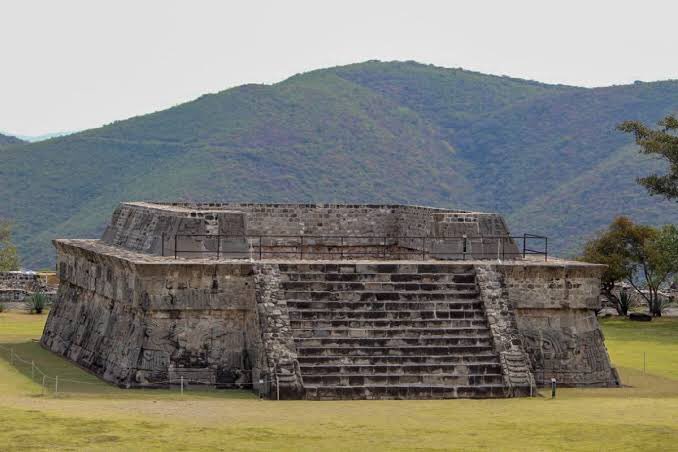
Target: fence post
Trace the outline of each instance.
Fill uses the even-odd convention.
[[[343,251],[344,245],[344,238],[342,235],[340,238],[340,253],[342,261],[344,257],[344,249]]]
[[[422,260],[426,260],[425,256],[426,256],[425,252],[426,236],[422,237]]]
[[[175,234],[174,239],[174,255],[175,261],[177,258],[177,234]]]
[[[165,246],[165,234],[163,231],[161,234],[161,256],[163,256],[164,258],[165,252],[164,250]]]
[[[262,237],[260,234],[259,239],[259,260],[262,260]]]
[[[544,237],[545,241],[545,261],[548,261],[548,237]]]
[[[526,256],[526,242],[527,236],[525,232],[523,235],[523,258],[527,257]]]
[[[220,254],[220,250],[221,234],[218,234],[217,237],[217,260],[219,260]]]
[[[279,381],[279,377],[276,368],[276,374],[275,372],[276,380],[276,385],[277,399],[279,402],[280,398],[280,394]]]
[[[465,260],[467,251],[467,237],[465,233],[463,236],[463,242],[462,255],[463,259],[461,260]]]

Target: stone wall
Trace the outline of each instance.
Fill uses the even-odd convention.
[[[611,367],[604,341],[595,313],[599,306],[600,275],[604,266],[571,263],[558,265],[514,265],[498,266],[498,270],[503,274],[509,301],[515,310],[517,322],[532,364],[537,383],[543,385],[550,384],[550,378],[555,378],[562,386],[616,386],[620,381],[615,370]]]
[[[151,254],[173,255],[175,247],[173,237],[180,234],[177,245],[180,257],[214,257],[218,247],[226,257],[260,257],[265,258],[294,257],[302,245],[299,236],[304,236],[303,247],[318,258],[336,258],[340,246],[348,251],[341,258],[356,256],[376,258],[396,258],[405,252],[404,259],[419,256],[446,259],[516,257],[518,251],[501,216],[496,214],[460,211],[418,206],[384,205],[211,203],[207,204],[169,203],[122,203],[114,214],[111,224],[102,237],[105,243]],[[202,235],[218,234],[249,235],[249,251],[238,241],[220,242]],[[393,248],[384,254],[379,246],[383,243]],[[346,236],[341,244],[333,236]],[[325,253],[323,249],[313,249],[316,245],[330,249]],[[507,238],[497,239],[489,236],[501,236]],[[181,237],[182,233],[194,237]]]
[[[527,353],[523,337],[518,327],[515,310],[509,299],[508,291],[502,273],[498,271],[496,266],[490,265],[476,265],[476,278],[481,297],[496,350],[499,354],[506,386],[512,395],[533,395],[536,385],[529,357]]]
[[[111,248],[92,241],[57,241],[58,267],[61,284],[54,307],[50,312],[41,341],[42,345],[90,370],[108,381],[123,386],[160,386],[178,383],[182,376],[186,381],[215,385],[219,387],[251,387],[251,375],[254,364],[260,361],[261,344],[254,304],[254,282],[251,264],[191,264],[168,261],[161,263],[134,261],[117,256]]]
[[[50,299],[53,295],[53,288],[48,286],[43,278],[37,273],[33,273],[17,271],[10,271],[6,272],[0,272],[0,302],[19,302],[23,301],[28,297],[37,292],[44,292]]]
[[[297,399],[303,397],[304,390],[297,357],[297,353],[291,328],[287,304],[281,285],[280,271],[277,264],[254,264],[257,313],[261,334],[262,348],[261,358],[257,365],[253,380],[259,393],[271,397],[286,399]]]
[[[219,250],[223,257],[247,257],[247,249],[244,238],[246,227],[244,213],[224,210],[204,209],[191,209],[178,206],[171,206],[139,202],[140,203],[123,203],[114,211],[111,222],[102,236],[102,241],[106,244],[144,253],[156,255],[174,256],[175,250],[181,258],[202,257],[215,253]],[[233,238],[223,238],[219,241],[206,237],[218,234],[233,236]]]

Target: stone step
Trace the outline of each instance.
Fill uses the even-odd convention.
[[[326,291],[330,292],[339,291],[363,291],[386,292],[401,291],[434,292],[448,291],[457,292],[478,292],[475,283],[429,283],[413,282],[405,283],[383,282],[341,282],[319,281],[290,281],[281,283],[284,290],[295,291]]]
[[[487,328],[487,323],[484,317],[473,319],[430,319],[426,320],[420,319],[373,319],[367,320],[343,319],[321,320],[312,319],[302,320],[291,320],[290,325],[293,330],[324,329],[333,329],[337,330],[346,329],[370,329],[382,331],[409,329],[448,328],[452,329],[461,328],[470,328],[474,327]]]
[[[436,355],[440,356],[455,355],[463,355],[479,353],[489,353],[494,351],[493,346],[489,345],[448,345],[444,346],[436,345],[413,345],[393,347],[356,345],[357,346],[311,346],[297,345],[298,356],[333,356],[337,355],[352,356],[382,356],[395,355],[399,356],[406,355]]]
[[[288,311],[290,320],[307,320],[311,319],[322,320],[351,320],[355,319],[362,320],[371,320],[376,319],[391,320],[414,319],[428,320],[433,319],[470,319],[485,320],[484,312],[478,309],[458,310],[401,310],[399,311],[371,310],[296,310],[292,309]]]
[[[401,291],[397,292],[389,291],[318,291],[287,290],[284,293],[284,298],[288,300],[307,301],[305,300],[324,301],[338,301],[342,300],[353,301],[395,301],[399,300],[416,301],[439,301],[473,299],[477,299],[479,295],[476,290],[470,291],[455,291],[451,290],[441,291]]]
[[[338,364],[334,365],[330,364],[300,364],[300,368],[303,375],[346,374],[357,374],[361,375],[384,374],[392,375],[405,374],[473,374],[477,375],[492,374],[501,374],[501,365],[495,362],[480,362],[476,363],[458,364],[438,363],[398,364]]]
[[[298,348],[319,347],[378,347],[398,349],[405,346],[436,346],[440,347],[459,346],[492,346],[491,338],[487,335],[483,337],[426,336],[414,337],[380,338],[368,337],[329,337],[325,338],[313,337],[308,338],[300,337],[295,337],[294,340]]]
[[[292,327],[294,337],[303,338],[314,337],[318,338],[329,337],[355,337],[384,338],[415,337],[423,336],[474,337],[490,337],[489,329],[485,326],[477,327],[458,327],[444,328],[440,327],[418,328],[321,328],[314,327],[302,329]]]
[[[321,386],[305,385],[305,398],[312,400],[340,400],[363,399],[439,399],[462,398],[502,398],[507,396],[507,391],[503,384],[493,385],[465,386],[430,385],[380,385],[358,386]]]
[[[298,361],[300,366],[331,365],[362,365],[371,366],[394,365],[469,365],[481,363],[485,364],[489,363],[499,365],[499,358],[493,350],[471,354],[443,355],[364,355],[360,356],[332,355],[329,354],[312,356],[302,355],[298,356]]]
[[[469,385],[502,384],[503,380],[501,373],[495,374],[473,375],[443,374],[373,374],[369,375],[359,374],[315,374],[303,376],[304,385],[319,386],[341,386],[400,385],[434,385],[465,386]]]
[[[327,273],[313,272],[311,273],[281,273],[281,278],[282,282],[289,281],[295,282],[308,281],[350,282],[384,282],[403,283],[410,282],[437,283],[475,284],[475,273]]]
[[[440,274],[474,274],[473,264],[446,263],[427,264],[423,263],[399,263],[283,263],[279,264],[280,273],[316,273],[327,274],[336,273],[345,274],[349,273],[364,274]]]
[[[356,301],[310,301],[288,300],[287,305],[289,310],[317,310],[350,311],[362,310],[371,311],[400,311],[404,310],[419,311],[443,311],[466,310],[481,310],[482,306],[480,302],[471,300],[458,300],[442,302],[416,301],[386,301],[382,302]]]

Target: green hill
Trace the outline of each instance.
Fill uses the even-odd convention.
[[[0,133],[0,148],[2,148],[11,145],[20,144],[24,143],[24,141],[20,139],[13,136],[5,135]]]
[[[498,211],[508,216],[513,231],[547,233],[556,252],[571,252],[590,234],[624,212],[641,221],[660,223],[678,221],[675,204],[649,197],[633,180],[658,164],[640,157],[630,145],[632,138],[615,131],[614,126],[625,118],[654,122],[678,107],[678,82],[670,81],[591,89],[563,86],[404,62],[385,63],[374,61],[301,74],[274,85],[247,85],[208,95],[175,108],[114,123],[101,128],[33,144],[5,148],[0,156],[0,216],[14,218],[17,240],[25,266],[45,266],[54,260],[50,239],[57,236],[98,237],[116,203],[128,199],[377,202],[399,202]]]

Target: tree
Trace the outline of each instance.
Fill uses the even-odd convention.
[[[628,308],[613,291],[617,283],[627,278],[629,274],[626,264],[626,258],[622,245],[621,235],[617,227],[613,224],[606,232],[598,234],[598,236],[585,244],[583,253],[580,259],[584,261],[606,265],[607,267],[601,277],[601,289],[604,295],[615,304],[615,308],[619,314],[626,316],[628,312]]]
[[[586,243],[582,259],[592,262],[604,264],[608,266],[602,277],[602,290],[616,303],[619,314],[625,314],[624,307],[619,298],[612,294],[615,283],[622,280],[627,281],[647,303],[649,312],[654,316],[662,316],[663,302],[659,295],[660,288],[678,272],[678,228],[670,224],[660,229],[649,226],[635,224],[627,217],[617,217],[608,229]]]
[[[678,199],[678,137],[676,133],[678,129],[678,118],[671,115],[666,117],[658,123],[659,129],[652,129],[637,121],[625,121],[619,125],[618,129],[624,132],[633,134],[636,142],[641,148],[641,153],[658,157],[666,161],[669,165],[669,173],[661,175],[653,174],[636,180],[647,189],[651,195],[660,195],[670,199]]]
[[[9,222],[0,219],[0,271],[10,271],[19,269],[19,261],[16,248],[11,241],[11,226]]]

